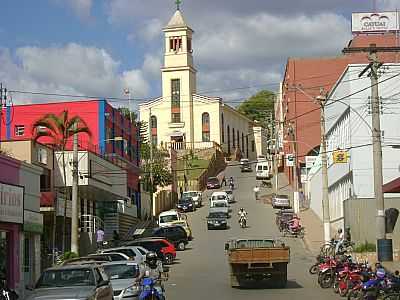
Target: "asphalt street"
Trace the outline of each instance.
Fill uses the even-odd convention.
[[[185,299],[197,300],[210,299],[228,300],[242,299],[327,299],[338,299],[331,289],[323,290],[317,286],[316,278],[308,274],[308,268],[315,259],[311,255],[305,248],[303,243],[300,239],[289,238],[283,239],[291,248],[291,261],[288,268],[288,283],[286,289],[244,289],[230,288],[227,258],[224,249],[224,242],[231,238],[278,237],[282,239],[275,225],[275,214],[271,206],[255,200],[252,190],[256,183],[255,173],[241,173],[238,167],[227,167],[226,174],[228,179],[232,175],[235,179],[235,193],[236,203],[232,205],[232,216],[229,220],[230,229],[226,230],[207,230],[206,219],[208,211],[208,198],[212,191],[207,191],[203,197],[203,207],[194,212],[187,215],[193,231],[194,239],[187,250],[177,253],[178,260],[171,268],[169,281],[165,283],[167,299]],[[243,206],[248,213],[248,228],[244,229],[239,228],[237,212]],[[270,193],[271,191],[263,189],[262,193]]]

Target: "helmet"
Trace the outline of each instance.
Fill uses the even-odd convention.
[[[386,274],[385,269],[381,268],[379,268],[378,270],[377,268],[376,274],[377,278],[382,279],[384,278]]]
[[[240,208],[240,211],[244,211],[244,208]]]
[[[155,268],[157,265],[157,261],[158,257],[157,257],[156,253],[152,252],[148,252],[146,255],[146,262],[150,267]]]

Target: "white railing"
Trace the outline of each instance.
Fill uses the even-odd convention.
[[[85,232],[96,233],[96,231],[100,228],[104,228],[104,223],[102,219],[96,216],[87,214],[85,215],[81,215],[80,218],[80,230],[81,232]]]
[[[196,142],[192,143],[188,142],[172,142],[166,143],[167,145],[167,149],[181,150],[192,149],[190,148],[197,149],[207,149],[217,147],[218,144],[214,142],[210,141],[211,142]]]

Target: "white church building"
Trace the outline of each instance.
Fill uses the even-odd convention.
[[[234,154],[240,150],[241,156],[255,159],[257,155],[265,155],[265,153],[257,153],[257,149],[261,149],[264,147],[257,147],[253,130],[254,122],[230,106],[226,104],[218,97],[211,97],[197,94],[196,75],[197,71],[194,65],[193,56],[194,52],[192,38],[194,32],[186,23],[181,11],[178,9],[164,29],[165,41],[164,65],[161,69],[162,77],[162,96],[139,106],[140,120],[149,123],[152,143],[160,147],[180,149],[221,147],[226,154]],[[260,143],[267,142],[256,140]]]

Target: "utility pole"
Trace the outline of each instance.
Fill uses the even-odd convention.
[[[153,187],[154,189],[153,182],[153,166],[152,168],[153,160],[153,149],[152,130],[152,117],[151,106],[149,109],[149,120],[148,124],[149,137],[150,157],[150,171],[149,169],[150,175],[150,206],[151,214],[150,218],[151,220],[153,219],[154,211],[153,204],[154,206],[153,193]]]
[[[296,137],[295,128],[293,128],[292,123],[289,123],[289,133],[291,134],[293,142],[293,149],[294,153],[293,158],[293,171],[294,189],[293,206],[296,213],[298,213],[299,209],[299,203],[298,186],[298,182],[297,163],[297,141]]]
[[[378,85],[378,71],[382,64],[378,61],[376,48],[374,49],[375,45],[370,45],[369,59],[370,63],[359,75],[360,78],[367,70],[370,70],[371,88],[372,123],[373,158],[374,176],[374,189],[376,205],[376,228],[377,248],[378,260],[380,257],[380,244],[386,239],[385,228],[385,221],[384,200],[382,187],[383,183],[382,164],[381,128],[380,127],[380,103]]]
[[[0,144],[1,142],[1,127],[3,122],[2,121],[2,117],[3,107],[7,107],[7,89],[5,88],[3,88],[3,84],[1,82],[0,84]],[[4,123],[6,123],[5,121]],[[1,150],[1,146],[0,148]]]
[[[321,93],[320,97],[319,95],[316,99],[319,104],[321,108],[320,112],[321,140],[321,148],[320,155],[321,153],[322,171],[322,202],[323,214],[324,234],[324,238],[325,242],[329,242],[331,238],[330,225],[330,219],[329,196],[328,184],[327,148],[326,142],[325,123],[325,107],[327,100],[327,95]]]
[[[73,137],[73,155],[72,184],[72,194],[71,225],[71,251],[79,255],[79,250],[78,225],[79,217],[78,208],[79,204],[78,193],[78,163],[78,135],[76,132]]]
[[[278,125],[280,124],[279,121],[277,121],[275,122],[274,133],[275,142],[274,156],[274,180],[275,184],[273,185],[274,189],[274,193],[278,193],[279,189],[278,182],[278,161],[277,163],[278,157],[279,146],[278,142],[279,132],[278,128],[279,129]]]

